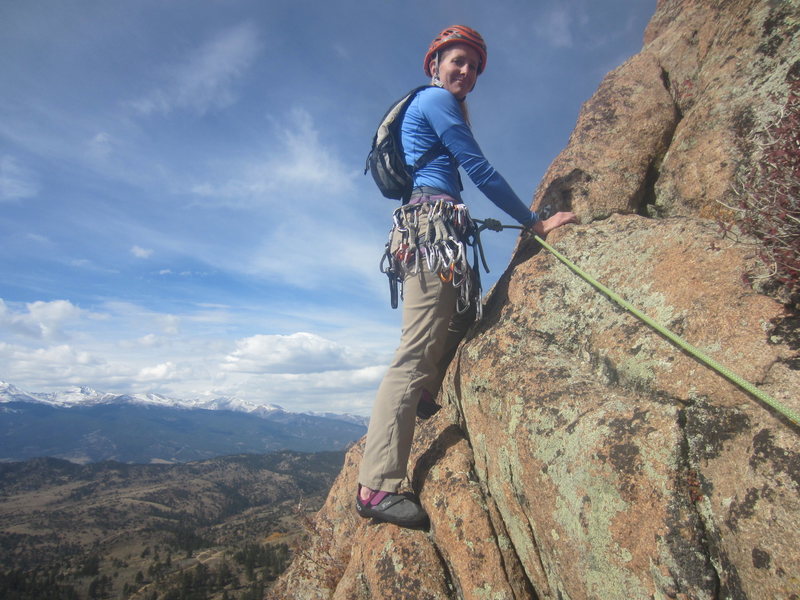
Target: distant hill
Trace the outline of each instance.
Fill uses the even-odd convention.
[[[46,458],[0,465],[0,597],[23,599],[64,598],[104,598],[221,597],[263,597],[263,591],[287,563],[302,536],[306,515],[320,506],[343,462],[343,452],[314,453],[283,452],[264,455],[240,455],[172,465],[134,465],[110,462],[81,465],[58,459]]]
[[[76,388],[60,394],[31,394],[6,383],[0,383],[0,461],[18,461],[47,456],[83,463],[111,460],[127,463],[186,462],[239,453],[264,453],[282,450],[313,452],[342,450],[367,432],[363,418],[346,415],[292,413],[275,406],[254,406],[228,399],[216,399],[205,404],[180,402],[153,395],[143,396],[105,394],[86,388]]]

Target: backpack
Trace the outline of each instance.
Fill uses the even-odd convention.
[[[413,165],[406,165],[404,153],[401,142],[400,126],[406,110],[417,93],[430,86],[426,85],[413,89],[392,105],[382,119],[373,139],[372,147],[367,157],[364,173],[370,172],[383,196],[387,198],[401,200],[405,203],[411,195],[414,173],[426,165],[437,156],[449,152],[443,144],[439,142],[426,151]]]

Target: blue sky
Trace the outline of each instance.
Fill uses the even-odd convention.
[[[252,402],[279,404],[294,411],[321,410],[369,414],[373,395],[398,340],[400,313],[389,308],[386,280],[377,270],[394,203],[381,197],[362,167],[376,124],[392,100],[425,81],[421,64],[430,40],[445,26],[460,22],[478,29],[488,42],[488,65],[469,101],[475,135],[490,161],[527,203],[550,162],[566,144],[580,108],[607,73],[641,49],[644,28],[655,9],[655,0],[366,1],[242,0],[33,0],[0,5],[0,379],[32,392],[55,391],[79,384],[110,392],[153,392],[180,398],[235,396]],[[508,264],[515,233],[483,235],[492,273],[483,278],[487,290]],[[474,216],[508,220],[466,180],[465,198]]]

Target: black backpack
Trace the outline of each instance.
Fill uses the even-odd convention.
[[[373,139],[372,147],[367,157],[364,173],[371,172],[373,178],[384,197],[406,202],[411,195],[413,174],[431,161],[435,157],[449,152],[443,144],[439,142],[426,151],[413,165],[406,165],[401,140],[400,127],[405,111],[418,92],[430,86],[425,84],[412,90],[392,105],[382,119]]]

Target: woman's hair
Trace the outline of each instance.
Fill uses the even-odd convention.
[[[430,72],[432,73],[431,84],[440,87],[444,87],[438,76],[439,62],[443,55],[453,48],[445,48],[444,50],[436,52],[430,62],[432,67]],[[467,106],[466,98],[459,100],[462,115],[468,127],[472,127],[470,122],[468,105]]]

